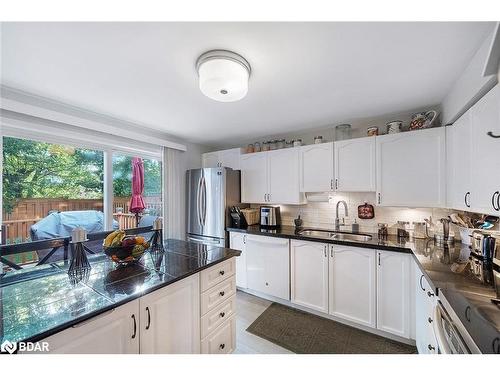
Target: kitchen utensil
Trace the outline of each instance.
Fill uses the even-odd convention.
[[[423,128],[428,128],[432,127],[438,116],[438,113],[434,110],[430,110],[425,113],[425,118],[426,116],[425,122]]]
[[[401,132],[403,123],[401,120],[394,120],[396,121],[391,121],[387,123],[386,124],[387,130],[387,134],[392,134]]]
[[[232,221],[232,227],[239,228],[246,228],[248,225],[247,221],[245,216],[239,208],[233,205],[230,209],[230,213]]]
[[[300,215],[298,215],[298,216],[295,220],[294,218],[294,223],[296,228],[301,228],[303,224],[303,220],[302,220]]]
[[[367,136],[377,136],[379,133],[379,128],[375,126],[373,127],[369,127],[367,130]]]
[[[351,139],[351,125],[349,124],[340,124],[335,127],[335,140],[337,141]]]
[[[374,207],[366,202],[363,203],[365,204],[358,206],[358,218],[363,219],[373,219],[375,215],[374,214]]]

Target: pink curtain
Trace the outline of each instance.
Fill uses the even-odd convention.
[[[145,207],[145,203],[143,199],[142,195],[144,191],[144,167],[142,158],[134,157],[132,160],[132,195],[130,203],[130,212],[137,214],[143,211]]]

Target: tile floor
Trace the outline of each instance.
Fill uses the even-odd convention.
[[[271,305],[271,302],[237,290],[236,300],[237,306],[236,333],[236,349],[233,354],[291,354],[293,353],[285,349],[246,331],[247,327],[260,315],[265,311],[267,307]]]

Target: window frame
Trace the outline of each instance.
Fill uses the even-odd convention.
[[[115,154],[139,157],[159,161],[161,166],[161,181],[162,215],[165,216],[165,196],[164,175],[165,171],[164,160],[164,148],[156,145],[149,145],[154,149],[150,152],[143,149],[147,144],[130,140],[130,147],[123,147],[123,140],[118,137],[103,133],[104,138],[102,143],[89,142],[85,140],[86,134],[84,134],[83,129],[81,134],[72,132],[71,136],[57,136],[50,134],[13,127],[6,125],[2,118],[2,123],[0,123],[0,172],[3,180],[3,137],[9,137],[69,146],[81,148],[86,148],[103,152],[103,158],[104,162],[103,171],[104,176],[103,181],[103,202],[104,226],[106,231],[112,230],[113,216],[113,202],[114,198],[113,189],[113,155]],[[2,208],[0,211],[0,225],[3,225],[3,182],[0,185],[0,204]],[[0,244],[3,244],[3,238],[4,234],[2,232],[0,240]]]

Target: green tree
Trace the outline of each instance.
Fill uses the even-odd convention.
[[[3,137],[3,209],[10,213],[19,199],[34,198],[98,199],[103,199],[103,153],[95,150],[78,149],[71,147],[15,138]]]

